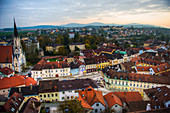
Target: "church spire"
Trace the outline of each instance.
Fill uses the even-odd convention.
[[[13,19],[14,21],[14,37],[18,37],[17,26],[16,28],[15,18]]]

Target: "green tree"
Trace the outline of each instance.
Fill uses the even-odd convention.
[[[84,113],[84,110],[82,106],[81,105],[80,101],[76,100],[78,99],[75,99],[71,100],[67,100],[60,104],[58,110],[64,113]]]
[[[80,51],[80,50],[76,45],[75,47],[75,51]]]

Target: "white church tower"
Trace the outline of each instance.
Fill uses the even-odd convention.
[[[14,38],[13,42],[14,40],[13,44],[14,42],[13,49],[13,58],[14,64],[13,62],[14,68],[14,70],[17,72],[21,72],[26,65],[26,60],[25,53],[23,53],[22,47],[21,43],[20,38],[18,35],[17,29],[15,21],[15,18],[14,21]]]

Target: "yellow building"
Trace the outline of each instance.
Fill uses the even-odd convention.
[[[109,66],[109,61],[105,55],[100,55],[102,56],[94,56],[94,60],[96,65],[97,70],[100,70],[108,66]]]
[[[85,44],[79,43],[72,43],[68,45],[70,46],[69,47],[71,51],[75,51],[75,47],[77,46],[80,50],[84,50],[85,48]]]
[[[117,91],[138,91],[142,96],[144,100],[147,100],[147,96],[145,95],[143,90],[146,89],[157,87],[164,86],[170,87],[168,77],[164,76],[157,76],[153,77],[153,75],[140,74],[134,73],[118,72],[114,72],[113,70],[109,70],[109,72],[105,73],[103,71],[102,76],[103,74],[104,78],[106,84],[106,88],[110,90]]]
[[[60,100],[59,99],[58,84],[59,81],[57,80],[45,80],[43,81],[39,81],[39,97],[41,101],[49,101],[52,102]]]

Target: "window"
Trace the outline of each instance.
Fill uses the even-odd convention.
[[[42,95],[39,96],[42,97]]]
[[[65,94],[64,90],[63,93],[64,94]]]
[[[62,70],[59,71],[62,72]]]
[[[48,97],[50,97],[50,94],[48,94]]]
[[[44,98],[46,98],[46,94],[44,94]]]
[[[51,97],[54,97],[54,94],[51,94]]]
[[[5,92],[5,90],[2,91]]]
[[[132,86],[131,82],[130,85],[131,86]]]
[[[67,99],[69,99],[69,96],[67,96]]]
[[[64,97],[62,97],[62,100],[64,100]]]
[[[137,86],[138,88],[138,83]]]
[[[98,102],[96,105],[97,106],[99,106]]]
[[[57,98],[57,93],[55,95]]]
[[[97,110],[99,109],[95,109],[95,112],[99,111]]]
[[[57,73],[57,70],[56,71]]]
[[[47,74],[47,71],[46,72]]]
[[[117,105],[114,106],[117,107]]]

